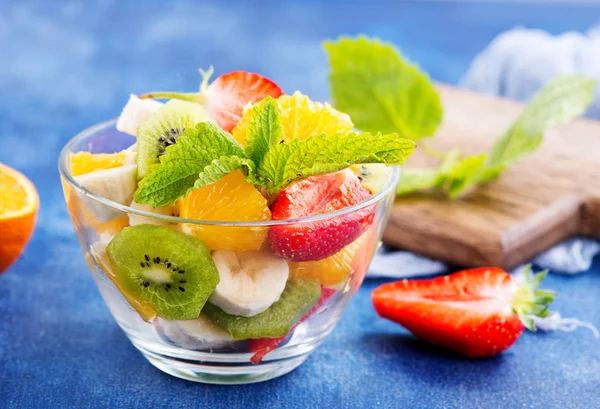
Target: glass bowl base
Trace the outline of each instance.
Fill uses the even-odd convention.
[[[134,345],[147,359],[152,365],[164,372],[179,378],[200,383],[230,385],[255,383],[269,380],[287,374],[303,363],[309,357],[311,350],[299,355],[295,355],[269,360],[265,359],[261,364],[251,364],[248,359],[251,354],[246,354],[238,360],[228,360],[229,362],[216,360],[190,359],[192,357],[177,357],[154,350],[149,350],[146,345],[132,340]]]

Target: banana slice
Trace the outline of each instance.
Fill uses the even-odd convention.
[[[102,197],[123,205],[129,205],[133,199],[134,194],[137,187],[137,165],[131,164],[110,169],[97,171],[75,177],[75,180],[82,186],[88,190]],[[123,216],[123,213],[119,211],[85,197],[81,200],[83,200],[88,209],[101,221],[108,221]]]
[[[156,208],[154,208],[150,205],[137,203],[134,199],[130,205],[131,208],[145,211],[161,215],[173,216],[177,216],[178,212],[175,206],[168,205]],[[129,221],[130,226],[141,224],[166,225],[172,224],[168,222],[137,215],[132,213],[128,213]]]
[[[159,318],[155,319],[154,322],[158,333],[169,342],[183,348],[195,350],[201,350],[224,347],[233,342],[234,342],[227,332],[214,324],[210,320],[201,314],[197,319],[193,320],[175,321],[169,321]]]
[[[116,126],[117,130],[136,136],[139,125],[153,113],[162,107],[163,104],[155,100],[149,99],[140,99],[135,95],[131,94],[127,103],[118,119]]]
[[[261,313],[278,300],[285,287],[289,274],[289,268],[286,261],[266,251],[255,251],[237,252],[226,250],[213,251],[213,259],[219,272],[220,281],[208,301],[217,306],[229,314],[249,317]]]

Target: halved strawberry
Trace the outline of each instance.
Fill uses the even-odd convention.
[[[221,128],[230,133],[241,117],[244,106],[258,102],[267,96],[276,98],[283,94],[282,90],[272,81],[258,74],[242,71],[235,71],[222,75],[209,85],[208,81],[212,72],[212,68],[207,72],[201,71],[203,80],[200,93],[160,92],[153,92],[141,95],[140,98],[166,98],[186,100],[203,104],[211,116]]]
[[[220,76],[209,86],[206,92],[206,107],[212,117],[216,120],[217,124],[227,132],[231,132],[242,116],[244,106],[258,102],[267,96],[276,98],[282,95],[282,90],[272,81],[257,74],[244,71],[235,71]]]
[[[543,317],[548,315],[548,307],[554,297],[554,292],[537,289],[547,272],[542,272],[532,277],[528,267],[525,283],[519,286],[510,275],[498,268],[489,267],[462,271],[450,275],[427,280],[405,280],[385,284],[375,289],[372,294],[372,300],[378,314],[402,325],[419,338],[430,343],[473,358],[493,356],[506,350],[514,343],[526,327],[535,330],[531,315]]]
[[[321,287],[322,294],[319,300],[308,313],[307,313],[291,328],[289,333],[283,337],[275,338],[248,339],[249,351],[254,353],[250,360],[254,364],[258,364],[262,362],[264,356],[279,346],[280,343],[285,340],[290,333],[299,325],[307,319],[319,309],[335,292],[335,290],[327,287]]]
[[[277,255],[283,258],[294,261],[307,261],[318,260],[331,256],[356,239],[364,232],[373,221],[374,215],[374,207],[369,207],[341,216],[319,221],[272,227],[269,232],[268,239],[272,251]],[[272,216],[273,220],[285,220],[330,213],[359,203],[370,196],[370,192],[361,185],[360,181],[351,170],[346,169],[335,173],[310,177],[293,185],[280,193],[273,205]]]

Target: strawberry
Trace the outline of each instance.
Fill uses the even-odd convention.
[[[318,260],[331,256],[356,239],[372,224],[374,217],[374,208],[370,206],[345,215],[314,222],[275,226],[269,230],[268,241],[273,252],[280,257],[294,261],[309,261]],[[351,170],[346,169],[338,172],[310,177],[295,184],[279,193],[273,205],[272,212],[272,220],[285,220],[330,213],[359,203],[370,197],[370,192],[361,185],[360,181]]]
[[[536,289],[545,276],[546,270],[532,277],[528,266],[525,283],[519,286],[510,275],[498,268],[489,267],[462,271],[446,276],[425,280],[404,280],[385,284],[375,289],[372,294],[372,301],[378,314],[402,325],[419,338],[427,342],[472,358],[487,357],[493,356],[506,350],[516,341],[526,327],[531,330],[536,330],[530,315],[543,317],[549,315],[548,308],[554,297],[554,292]]]
[[[209,113],[219,126],[227,132],[231,132],[241,117],[244,107],[248,104],[253,104],[268,96],[276,98],[283,94],[281,89],[272,81],[257,74],[244,71],[236,71],[220,76],[208,86],[208,81],[212,73],[212,68],[207,72],[201,71],[203,80],[200,93],[161,92],[153,92],[141,95],[140,98],[166,98],[179,99],[204,104]]]
[[[279,345],[289,334],[278,338],[272,338],[250,339],[248,340],[250,352],[254,352],[254,354],[249,360],[254,364],[258,364],[262,362],[264,356],[279,346]],[[290,329],[290,333],[299,325],[307,319],[319,309],[335,292],[335,290],[327,287],[321,287],[322,293],[321,297],[308,313],[307,313]]]
[[[206,107],[212,117],[216,120],[217,124],[227,132],[231,132],[241,117],[245,105],[258,102],[267,96],[276,98],[282,95],[282,90],[272,81],[257,74],[244,71],[235,71],[220,76],[209,86],[206,92]]]

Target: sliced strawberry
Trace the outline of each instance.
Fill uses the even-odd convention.
[[[427,280],[405,280],[385,284],[375,289],[372,294],[372,300],[378,314],[402,325],[419,338],[430,343],[473,358],[493,356],[509,348],[517,339],[524,330],[524,324],[530,329],[535,330],[530,315],[547,316],[548,312],[547,308],[555,295],[551,292],[537,289],[546,273],[541,273],[532,278],[528,272],[526,281],[523,286],[519,286],[510,275],[498,268],[490,267],[462,271],[454,274]]]
[[[318,260],[331,256],[356,239],[372,224],[374,216],[374,208],[370,206],[349,214],[320,221],[272,227],[269,232],[269,241],[272,251],[279,256],[294,261],[307,261]],[[293,185],[279,194],[273,206],[272,215],[273,220],[286,220],[328,213],[358,204],[370,196],[370,192],[361,185],[360,181],[351,170],[347,169],[339,172],[310,177]]]
[[[207,72],[201,71],[203,80],[200,93],[186,93],[165,91],[151,92],[139,96],[143,99],[149,98],[162,99],[179,99],[204,104],[211,116],[221,128],[230,133],[241,117],[244,107],[248,104],[253,104],[268,96],[276,98],[283,94],[282,90],[272,81],[258,74],[242,71],[236,71],[222,75],[209,85],[206,85],[212,73],[212,68]]]
[[[280,343],[285,340],[290,333],[299,325],[307,319],[319,309],[335,292],[335,290],[327,287],[321,287],[322,294],[319,300],[308,313],[307,313],[292,327],[287,335],[277,338],[248,339],[250,353],[251,352],[255,352],[254,353],[250,360],[252,364],[258,364],[262,362],[264,356],[279,346]]]
[[[257,74],[244,71],[236,71],[222,75],[208,86],[206,100],[206,107],[212,117],[216,120],[217,124],[227,132],[231,132],[241,117],[244,106],[258,102],[267,96],[276,98],[282,95],[282,90],[272,81]]]

